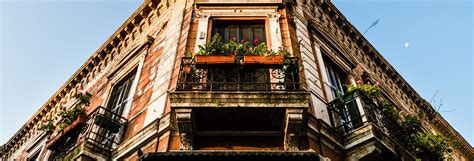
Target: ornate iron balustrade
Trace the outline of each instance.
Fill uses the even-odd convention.
[[[122,136],[126,128],[126,124],[128,123],[128,120],[112,111],[101,106],[97,107],[89,116],[86,127],[82,134],[82,138],[86,141],[93,143],[106,150],[110,151],[116,147],[121,143]]]
[[[298,59],[294,58],[287,58],[283,64],[277,65],[245,64],[240,62],[215,65],[205,64],[196,64],[192,58],[184,57],[181,64],[176,90],[181,91],[292,91],[301,90],[301,83],[300,83]]]
[[[366,122],[371,122],[376,126],[383,132],[390,136],[397,132],[398,130],[395,122],[383,113],[382,110],[372,99],[365,95],[360,90],[355,90],[355,91],[348,93],[341,97],[336,99],[328,104],[328,109],[330,113],[330,117],[333,125],[339,132],[343,134],[347,134],[360,127]]]
[[[77,130],[63,142],[58,146],[53,149],[53,153],[50,158],[54,160],[69,160],[76,155],[77,151],[81,149],[87,148],[91,149],[95,152],[104,154],[105,155],[109,155],[112,150],[117,147],[120,143],[125,130],[128,120],[113,112],[103,107],[99,106],[93,111],[88,115],[86,125]],[[84,144],[88,144],[87,146]]]
[[[385,138],[390,138],[386,141],[395,146],[396,146],[397,155],[406,160],[415,160],[413,153],[407,150],[404,143],[400,141],[400,130],[395,121],[385,114],[383,112],[381,107],[379,107],[375,101],[367,96],[361,91],[356,90],[355,91],[348,93],[341,97],[333,101],[328,104],[328,108],[332,126],[339,132],[343,135],[346,136],[361,127],[366,123],[370,123],[376,127],[376,131],[373,132],[376,133],[379,131],[385,135]]]

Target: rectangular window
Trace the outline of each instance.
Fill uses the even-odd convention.
[[[266,42],[265,22],[263,20],[261,21],[241,21],[234,20],[230,21],[214,21],[213,24],[212,33],[212,37],[215,33],[219,33],[222,37],[224,42],[225,43],[231,40],[238,42],[242,41],[242,40],[251,42],[251,44],[254,40],[258,40],[260,42]]]
[[[336,107],[335,111],[332,111],[332,116],[335,126],[340,130],[347,132],[362,125],[362,120],[360,112],[358,106],[356,99],[346,100],[344,98],[345,103],[340,105]],[[338,66],[331,62],[325,61],[326,74],[328,78],[328,85],[331,89],[331,93],[334,99],[344,96],[344,87],[346,78],[345,74]]]
[[[34,161],[38,160],[41,149],[40,149],[35,152],[34,153],[32,156],[28,157],[27,161]]]
[[[130,89],[132,85],[133,81],[135,77],[135,70],[129,73],[126,77],[115,85],[110,98],[107,108],[117,115],[122,115],[124,109],[129,102]]]
[[[345,76],[343,72],[336,66],[332,63],[330,63],[326,61],[324,64],[325,64],[326,72],[329,82],[328,82],[329,87],[330,87],[333,98],[337,98],[338,96],[342,96],[344,93],[343,86],[345,78]]]

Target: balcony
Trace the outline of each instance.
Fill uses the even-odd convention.
[[[300,81],[298,60],[294,58],[281,59],[276,57],[274,61],[267,57],[262,57],[250,60],[246,59],[244,54],[243,58],[235,58],[231,56],[223,56],[221,60],[202,63],[200,58],[195,59],[187,58],[182,59],[176,90],[170,93],[171,108],[175,115],[181,140],[180,150],[239,150],[247,148],[252,148],[262,150],[297,150],[297,140],[300,128],[303,122],[303,114],[308,106],[309,93],[303,90]],[[269,60],[267,61],[253,61],[260,58]]]
[[[95,158],[99,157],[105,159],[109,158],[112,150],[121,142],[121,139],[127,123],[126,119],[103,107],[99,106],[86,117],[80,117],[80,122],[71,124],[62,132],[54,137],[47,143],[46,148],[52,151],[50,159],[55,160],[73,160],[77,158],[92,158],[88,155],[94,154]]]
[[[260,64],[255,64],[233,63],[239,60],[232,60],[232,62],[205,64],[200,64],[188,57],[184,57],[182,60],[176,91],[181,91],[301,91],[301,86],[298,65],[298,60],[295,58],[288,58],[281,64],[268,64],[264,65]]]
[[[347,151],[347,155],[360,160],[415,160],[412,154],[403,147],[397,140],[397,134],[398,130],[395,122],[383,113],[381,108],[370,98],[361,91],[355,90],[329,103],[328,108],[330,115],[332,125],[340,134],[344,136],[344,146]]]

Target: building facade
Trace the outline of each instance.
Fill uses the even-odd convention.
[[[413,160],[430,158],[413,151],[397,138],[400,134],[391,125],[406,123],[410,116],[417,116],[423,133],[431,136],[439,134],[457,143],[441,152],[445,160],[468,161],[474,160],[474,151],[471,145],[424,100],[341,13],[330,0],[146,0],[123,24],[49,99],[0,150],[0,160],[245,160],[323,160],[327,161],[358,160]],[[247,42],[251,48],[248,52],[256,52],[258,44],[265,43],[265,53],[275,52],[269,56],[238,54],[239,49],[230,47],[229,42],[236,42],[234,47]],[[212,39],[219,34],[226,47],[212,58]],[[348,88],[365,86],[378,88],[382,97],[372,98],[362,91]],[[378,102],[382,98],[396,110],[396,120],[387,115],[384,103]]]

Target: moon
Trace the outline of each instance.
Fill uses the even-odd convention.
[[[409,45],[409,42],[406,42],[404,45],[405,48],[409,47],[410,43]]]

